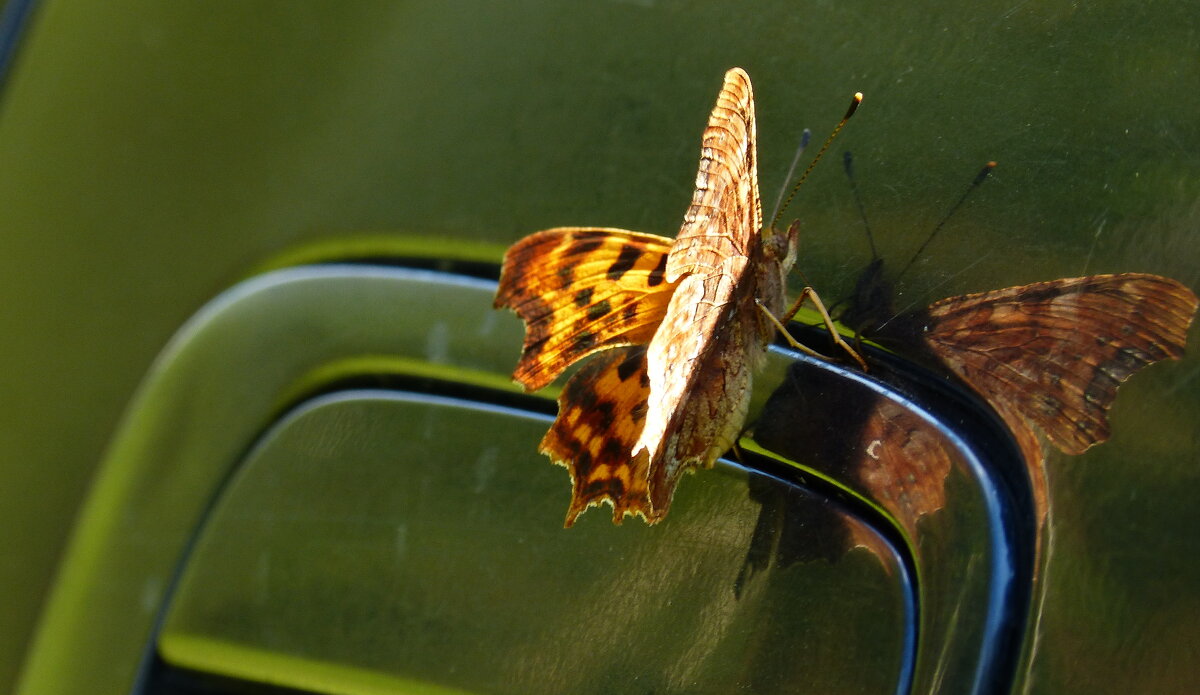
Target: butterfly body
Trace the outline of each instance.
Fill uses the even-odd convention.
[[[656,333],[647,350],[650,381],[649,416],[634,452],[644,449],[651,457],[653,507],[666,509],[670,492],[684,470],[709,467],[736,441],[749,406],[754,371],[761,366],[775,329],[755,303],[759,303],[778,316],[785,308],[784,279],[794,260],[794,252],[778,255],[764,243],[753,243],[746,256],[728,258],[715,274],[691,274],[681,281],[662,324],[679,328]]]
[[[753,94],[747,74],[739,68],[729,70],[704,134],[695,194],[676,239],[607,228],[559,228],[533,234],[514,245],[506,255],[495,305],[511,307],[527,324],[525,347],[513,378],[530,390],[545,386],[573,362],[598,351],[567,383],[559,399],[559,414],[540,446],[541,451],[570,471],[573,489],[566,526],[591,505],[612,504],[615,523],[630,513],[654,524],[667,514],[678,480],[686,472],[710,466],[736,440],[748,407],[753,371],[761,362],[774,329],[756,303],[780,314],[785,304],[785,278],[795,258],[796,228],[763,231],[757,180]]]

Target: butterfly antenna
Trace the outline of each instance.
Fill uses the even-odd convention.
[[[844,171],[849,181],[854,199],[864,226],[871,252],[872,260],[878,259],[878,255],[872,232],[865,212],[865,208],[860,195],[853,169],[852,156],[850,151],[845,151],[843,157]]]
[[[792,180],[800,159],[808,144],[811,138],[811,130],[805,128],[802,133],[800,143],[796,150],[788,171],[782,183],[772,210],[772,219],[777,220],[780,210],[780,206],[787,191],[788,182]]]
[[[968,198],[983,182],[997,165],[995,161],[989,161],[980,171],[959,199],[941,219],[924,242],[912,256],[909,261],[895,277],[894,282],[898,281],[904,274],[916,261],[947,222],[965,202]]]
[[[827,138],[820,150],[792,188],[782,206],[778,208],[768,228],[775,228],[781,215],[787,209],[798,190],[805,181],[810,173],[825,153],[834,139],[855,112],[862,100],[863,96],[861,92],[854,95],[847,111],[840,121]]]

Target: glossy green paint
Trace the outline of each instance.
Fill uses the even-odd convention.
[[[582,629],[581,596],[677,606],[680,615],[636,609],[623,624],[630,638],[660,645],[650,668],[619,656],[579,662],[626,683],[676,663],[678,672],[663,684],[686,690],[702,681],[717,693],[739,679],[783,687],[799,676],[860,683],[873,692],[889,692],[904,654],[900,627],[906,595],[895,555],[858,552],[832,564],[818,562],[758,577],[739,601],[732,591],[759,508],[748,499],[744,472],[731,469],[686,481],[669,525],[613,527],[601,511],[568,532],[560,527],[568,495],[567,476],[534,451],[546,418],[498,416],[461,407],[414,407],[384,396],[305,401],[302,396],[357,375],[447,378],[492,389],[514,358],[494,346],[518,344],[521,328],[516,318],[490,310],[493,283],[420,271],[330,265],[277,271],[239,284],[198,313],[173,340],[148,376],[103,467],[28,661],[20,693],[128,692],[157,617],[173,605],[161,652],[174,663],[250,678],[291,659],[310,659],[289,684],[304,688],[337,681],[331,692],[357,692],[360,675],[479,689],[496,670],[447,683],[430,655],[449,640],[482,648],[492,641],[472,641],[473,629],[498,631],[498,641],[523,609],[510,592],[530,592],[549,602],[547,577],[570,582],[513,638],[523,654],[570,660],[566,641],[536,642],[537,635]],[[398,600],[432,612],[465,611],[447,625],[429,625],[414,648],[405,614],[357,623]],[[395,529],[411,526],[414,557],[396,551]],[[597,618],[588,629],[597,640],[608,632],[608,618]],[[565,689],[578,690],[564,661],[556,668]],[[185,583],[172,600],[175,572],[186,561]],[[543,675],[536,668],[516,681],[517,692]],[[261,587],[262,562],[278,564]],[[660,639],[667,627],[683,631],[675,640]],[[194,558],[188,541],[203,528]],[[434,591],[423,605],[417,589]],[[634,564],[626,584],[622,562]],[[214,502],[212,521],[199,526]]]
[[[313,371],[353,356],[388,354],[419,357],[430,366],[419,377],[440,365],[458,367],[468,379],[474,371],[502,374],[513,357],[490,348],[496,337],[515,346],[520,343],[520,322],[490,309],[491,283],[463,279],[464,292],[452,293],[439,283],[395,282],[385,274],[338,283],[321,281],[338,270],[284,271],[240,284],[194,317],[169,344],[138,393],[86,507],[55,591],[55,599],[43,619],[23,678],[24,693],[127,689],[141,649],[182,551],[214,489],[257,436],[288,406],[281,398],[312,382]],[[429,306],[445,309],[446,315],[430,315]]]
[[[858,550],[833,563],[818,561],[756,576],[739,598],[734,591],[760,507],[747,496],[746,472],[728,464],[684,482],[668,520],[652,528],[634,520],[615,529],[605,508],[588,514],[571,530],[561,526],[568,491],[563,470],[547,464],[530,446],[543,435],[548,419],[484,409],[466,402],[427,403],[380,391],[348,391],[306,403],[266,434],[233,479],[196,545],[159,641],[168,663],[250,679],[262,669],[263,651],[313,661],[308,667],[267,673],[271,681],[315,692],[360,692],[326,673],[321,663],[349,664],[402,682],[397,692],[420,692],[429,686],[498,693],[651,691],[664,693],[793,692],[798,681],[824,692],[851,684],[860,692],[893,693],[903,656],[904,590],[896,557]],[[838,509],[814,495],[801,501],[839,517]],[[843,517],[859,533],[873,533],[852,517]]]
[[[672,233],[689,198],[699,134],[724,68],[741,64],[756,81],[763,188],[772,197],[802,126],[820,132],[835,120],[849,93],[862,89],[868,98],[839,144],[856,152],[866,205],[886,256],[904,259],[985,159],[998,159],[1001,168],[904,283],[911,302],[1094,271],[1155,271],[1200,286],[1199,130],[1200,68],[1193,54],[1200,23],[1191,2],[912,3],[885,10],[866,2],[395,3],[161,3],[128,1],[44,3],[6,85],[0,115],[0,325],[5,328],[0,425],[7,462],[0,472],[0,527],[20,530],[0,537],[0,602],[0,690],[14,679],[70,527],[121,413],[158,351],[187,317],[235,280],[299,246],[382,230],[503,245],[532,230],[560,224],[601,224]],[[1200,447],[1192,434],[1200,414],[1200,361],[1190,356],[1183,364],[1153,367],[1124,387],[1114,412],[1115,438],[1081,458],[1051,460],[1055,512],[1044,616],[1034,635],[1028,692],[1168,690],[1200,680],[1200,667],[1187,646],[1196,643],[1200,548],[1190,530],[1200,525]],[[793,211],[805,221],[800,269],[829,297],[846,288],[867,257],[848,189],[828,163],[808,183]]]

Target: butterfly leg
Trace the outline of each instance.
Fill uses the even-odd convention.
[[[786,330],[785,323],[793,318],[803,304],[806,299],[810,299],[822,317],[825,325],[834,343],[856,361],[863,371],[869,371],[866,362],[841,336],[834,325],[833,321],[818,294],[810,287],[805,287],[798,298],[782,319],[776,318],[759,300],[755,301],[793,348],[814,356],[825,358],[825,356],[802,345]]]
[[[814,357],[822,359],[827,359],[827,357],[819,352],[810,348],[795,340],[777,317],[758,300],[756,299],[756,304],[774,325],[787,341],[791,347]]]
[[[742,455],[741,449],[736,439],[730,446],[730,451],[733,455],[735,459],[740,465],[744,466],[746,465]],[[747,430],[744,427],[742,433],[737,436],[739,440]]]

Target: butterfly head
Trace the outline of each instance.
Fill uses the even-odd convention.
[[[765,255],[768,259],[779,263],[785,276],[795,262],[798,251],[798,241],[800,224],[796,219],[784,231],[774,227],[765,227],[762,233],[762,241]]]

